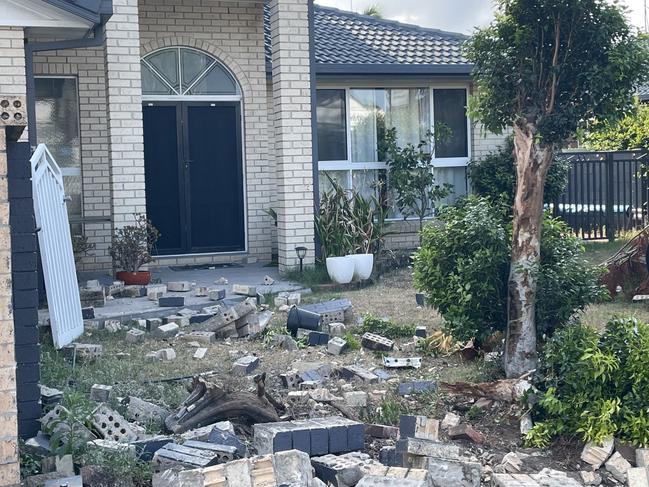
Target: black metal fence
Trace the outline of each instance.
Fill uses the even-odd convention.
[[[613,152],[567,152],[562,155],[568,158],[572,164],[567,187],[563,195],[551,207],[554,215],[562,218],[572,228],[576,235],[586,240],[607,239],[612,240],[624,232],[640,229],[647,224],[648,218],[649,183],[645,173],[649,168],[649,154],[645,151],[617,151]]]

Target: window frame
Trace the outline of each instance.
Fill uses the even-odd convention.
[[[71,224],[81,224],[85,221],[84,216],[85,212],[84,203],[83,162],[83,142],[81,130],[81,104],[79,88],[79,81],[78,76],[72,75],[64,75],[48,74],[46,75],[34,75],[34,79],[70,79],[74,80],[77,103],[77,132],[79,140],[79,167],[60,167],[62,178],[69,177],[79,177],[81,181],[80,200],[81,198],[81,208],[80,215],[76,216],[67,215]],[[37,144],[38,142],[38,131],[37,122],[35,119],[36,133]],[[34,103],[37,102],[35,94]]]
[[[421,88],[428,89],[429,95],[430,127],[431,131],[435,125],[434,102],[434,90],[439,89],[465,89],[467,102],[471,92],[471,86],[469,81],[437,83],[428,81],[420,83],[411,79],[405,82],[363,83],[318,83],[316,90],[322,89],[345,90],[345,113],[347,145],[347,159],[338,161],[318,161],[318,172],[331,171],[346,171],[346,188],[353,188],[353,171],[374,170],[387,170],[387,162],[352,162],[351,106],[350,101],[352,89],[414,89]],[[466,167],[472,158],[473,140],[471,119],[467,111],[466,115],[467,133],[467,156],[460,157],[437,158],[433,157],[433,167],[448,168]],[[403,218],[390,218],[387,220],[394,221],[404,220]]]

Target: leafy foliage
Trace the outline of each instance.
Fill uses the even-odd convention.
[[[475,159],[470,162],[467,168],[467,173],[475,193],[479,195],[488,197],[493,201],[502,201],[509,206],[513,205],[516,188],[516,164],[514,156],[514,145],[512,137],[507,137],[505,143],[499,148],[480,159]],[[570,162],[565,158],[558,156],[550,167],[547,177],[544,190],[544,202],[549,203],[555,202],[567,186],[570,168]]]
[[[117,229],[113,236],[111,246],[109,250],[111,256],[120,269],[131,272],[136,272],[145,264],[150,263],[153,259],[151,253],[160,235],[158,231],[144,214],[135,214],[134,223]]]
[[[355,253],[378,253],[381,249],[385,231],[387,214],[384,206],[375,195],[367,199],[359,192],[355,190],[347,190],[332,178],[327,175],[332,188],[321,195],[319,212],[315,220],[315,228],[321,244],[321,256],[323,260],[328,257],[345,255]]]
[[[440,213],[440,225],[432,225],[424,229],[422,245],[414,256],[414,277],[417,288],[426,295],[427,301],[441,313],[445,321],[445,330],[462,342],[476,337],[478,345],[496,331],[504,331],[506,322],[507,284],[510,268],[510,256],[511,228],[508,209],[505,205],[491,202],[485,198],[472,196],[456,206],[446,208]],[[568,321],[575,312],[603,295],[603,288],[598,283],[599,269],[588,264],[583,257],[584,250],[581,243],[560,220],[545,216],[543,226],[544,239],[541,244],[541,262],[538,271],[538,296],[536,308],[537,334],[552,334],[555,329]]]
[[[467,340],[475,336],[480,343],[495,330],[502,329],[506,320],[504,304],[506,300],[506,287],[509,264],[509,236],[504,224],[504,209],[499,210],[486,199],[472,197],[457,206],[444,208],[439,215],[441,225],[431,225],[425,228],[422,235],[422,243],[414,258],[414,278],[416,287],[426,294],[427,301],[441,313],[445,320],[446,330],[458,340]]]
[[[390,339],[399,338],[405,338],[414,336],[416,327],[414,324],[401,324],[395,323],[387,319],[378,318],[370,314],[366,314],[363,318],[363,321],[361,327],[361,333],[366,333],[366,332],[378,334]]]
[[[601,338],[585,324],[567,327],[557,332],[544,348],[541,365],[536,384],[541,394],[539,402],[533,408],[536,424],[526,437],[526,443],[536,446],[547,446],[555,436],[567,434],[580,434],[585,441],[600,442],[607,437],[614,436],[637,446],[649,446],[649,325],[631,318],[610,320]]]
[[[421,229],[424,218],[431,215],[435,207],[436,202],[452,193],[452,185],[446,184],[441,185],[437,184],[434,174],[432,150],[434,140],[443,137],[439,132],[444,132],[442,128],[436,129],[436,137],[429,131],[427,135],[428,140],[419,142],[417,145],[407,144],[403,147],[398,146],[396,129],[392,128],[386,131],[385,141],[388,169],[388,176],[390,187],[395,191],[396,205],[405,219],[414,215],[419,219]]]
[[[61,403],[65,408],[57,418],[49,422],[45,432],[51,435],[50,441],[52,452],[59,456],[70,454],[75,456],[86,450],[88,438],[85,433],[87,432],[87,425],[91,424],[92,415],[95,405],[92,403],[80,392],[73,391],[64,393]]]
[[[471,103],[471,110],[490,132],[499,133],[508,126],[531,124],[535,126],[537,136],[543,143],[560,145],[587,121],[595,119],[612,121],[622,116],[632,108],[632,94],[635,87],[648,79],[649,49],[645,39],[635,33],[626,21],[624,13],[618,5],[601,0],[498,0],[496,19],[490,26],[477,31],[468,44],[468,58],[474,65],[473,74],[478,90]]]
[[[624,150],[649,148],[649,105],[646,104],[636,103],[633,111],[617,122],[599,122],[596,120],[592,123],[582,137],[582,141],[587,148],[594,150]]]

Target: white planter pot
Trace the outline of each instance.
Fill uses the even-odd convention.
[[[345,284],[350,283],[354,275],[354,268],[355,270],[354,260],[347,256],[341,257],[330,257],[326,259],[326,265],[329,276],[333,281],[339,284]]]
[[[354,262],[354,273],[353,278],[356,280],[364,280],[369,279],[372,273],[373,267],[373,254],[354,254],[349,256]]]

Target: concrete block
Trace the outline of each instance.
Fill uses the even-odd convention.
[[[126,342],[129,343],[138,343],[142,342],[145,334],[145,331],[140,329],[131,329],[127,331],[126,336]]]
[[[189,341],[193,341],[206,344],[211,344],[216,342],[216,336],[214,332],[202,331],[194,331],[182,336],[183,340]]]
[[[82,308],[82,318],[85,320],[91,320],[95,318],[95,314],[94,307],[84,307],[86,308]]]
[[[610,437],[603,441],[602,445],[599,445],[592,442],[587,443],[584,447],[581,454],[581,460],[590,465],[592,465],[594,470],[598,470],[611,455],[614,449],[614,438]]]
[[[168,410],[157,405],[134,396],[128,396],[122,400],[122,404],[126,406],[126,416],[129,420],[141,423],[163,422],[170,413]]]
[[[355,459],[331,454],[311,458],[311,463],[315,471],[316,476],[327,484],[331,484],[338,487],[355,486],[364,475],[361,469],[361,462]]]
[[[232,371],[233,374],[246,375],[250,373],[258,367],[260,362],[258,357],[250,355],[239,359],[233,364]]]
[[[122,328],[121,322],[118,320],[108,320],[104,321],[104,328],[107,332],[114,333],[115,333],[121,330]]]
[[[155,337],[160,339],[167,338],[173,338],[178,332],[180,328],[178,324],[174,323],[167,323],[169,324],[162,325],[155,329],[153,333]]]
[[[307,344],[310,346],[315,346],[328,345],[330,338],[329,334],[317,331],[308,331],[307,338]],[[346,346],[346,341],[345,344]]]
[[[383,357],[383,365],[387,368],[412,368],[417,369],[421,367],[421,357],[411,357],[401,358],[387,357]]]
[[[627,471],[632,468],[631,464],[618,452],[615,452],[605,463],[605,467],[608,472],[612,474],[615,479],[622,483],[625,483],[627,479]]]
[[[239,284],[233,284],[232,289],[233,294],[241,295],[246,296],[252,297],[256,297],[257,292],[257,288],[254,286]]]
[[[110,398],[113,386],[99,384],[95,384],[91,387],[90,394],[90,400],[97,402],[108,402]]]
[[[288,295],[286,304],[289,306],[296,306],[300,305],[301,301],[301,294],[299,293],[292,293]]]
[[[167,444],[174,442],[172,437],[161,435],[156,435],[134,441],[131,445],[135,447],[136,454],[139,459],[146,462],[150,462],[156,452]]]
[[[167,349],[162,349],[155,352],[159,360],[166,361],[171,361],[176,359],[176,352],[171,348],[165,348]]]
[[[344,366],[339,369],[338,370],[339,375],[346,380],[357,379],[367,383],[374,383],[378,382],[379,378],[378,376],[366,369],[357,365],[347,365],[349,366]]]
[[[646,468],[642,467],[628,469],[626,473],[627,475],[627,481],[628,487],[649,487],[649,472]]]
[[[450,427],[448,430],[448,434],[449,438],[454,440],[458,439],[465,440],[478,444],[484,443],[484,435],[476,430],[471,426],[465,423],[463,423],[456,426]]]
[[[400,383],[398,389],[398,393],[403,396],[418,393],[431,392],[435,392],[437,389],[437,381],[413,381],[411,382]]]
[[[323,330],[327,332],[330,336],[335,337],[341,337],[345,335],[346,331],[346,325],[342,323],[331,323],[324,326]]]
[[[170,292],[187,292],[191,290],[192,289],[192,285],[190,282],[186,281],[179,281],[177,282],[171,282],[167,283],[167,290]]]
[[[101,435],[105,439],[109,439],[118,442],[122,442],[129,443],[137,439],[137,435],[133,430],[126,419],[121,416],[118,412],[111,409],[104,404],[93,410],[92,421],[92,425]]]
[[[347,342],[341,337],[334,337],[329,340],[327,344],[327,350],[329,354],[335,355],[339,355],[347,350],[348,346]]]
[[[361,338],[361,342],[362,346],[371,350],[384,351],[389,351],[393,350],[394,346],[394,341],[373,333],[368,333],[363,334]]]
[[[399,430],[401,438],[414,438],[435,441],[439,441],[439,421],[425,416],[400,415],[400,421]]]
[[[365,427],[365,431],[367,435],[374,438],[385,439],[397,439],[399,435],[399,428],[392,426],[377,424],[367,424]]]
[[[210,289],[208,292],[208,298],[212,301],[220,301],[224,299],[225,299],[226,293],[225,289]]]
[[[162,319],[158,318],[152,318],[146,320],[146,329],[148,332],[152,332],[162,325],[163,324]]]
[[[636,463],[637,467],[644,467],[649,468],[649,449],[642,448],[638,448],[637,450],[636,448]]]
[[[443,458],[447,458],[456,459],[460,457],[461,452],[459,446],[452,444],[436,442],[414,438],[406,438],[404,439],[400,439],[396,444],[396,451],[401,453],[424,457]]]
[[[180,307],[184,306],[185,302],[185,298],[181,296],[163,296],[158,299],[158,305],[161,307]]]
[[[204,359],[207,353],[207,348],[205,348],[199,347],[201,348],[197,348],[193,356],[193,359],[197,360],[201,360]]]
[[[345,392],[343,395],[346,405],[352,407],[363,407],[367,406],[367,393],[363,391],[351,391],[349,392]]]
[[[448,412],[445,416],[441,423],[441,429],[444,431],[448,430],[451,427],[459,425],[461,420],[460,416],[452,412]]]

